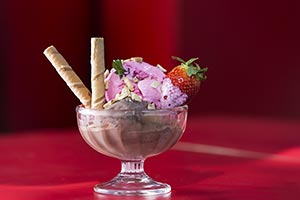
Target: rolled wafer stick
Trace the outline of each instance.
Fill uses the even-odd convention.
[[[90,108],[91,102],[91,96],[90,92],[83,83],[73,70],[72,68],[54,46],[51,46],[44,50],[44,54],[51,63],[61,77],[66,83],[72,91],[77,97],[80,101],[85,107]]]
[[[103,109],[103,105],[105,100],[104,93],[105,92],[104,79],[105,64],[104,59],[104,42],[103,38],[91,38],[91,84],[92,94],[91,107],[97,109]]]

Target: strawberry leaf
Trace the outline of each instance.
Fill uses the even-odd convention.
[[[182,63],[184,63],[186,62],[182,59],[178,57],[174,56],[172,56],[172,59],[176,60]]]
[[[178,61],[181,62],[181,66],[185,68],[186,69],[186,73],[189,77],[190,76],[194,75],[198,80],[205,80],[207,78],[205,74],[206,71],[207,73],[207,66],[206,68],[202,68],[196,63],[194,62],[199,59],[197,58],[192,58],[187,61],[185,61],[182,59],[178,57],[174,56],[172,56],[173,59]]]
[[[200,70],[195,67],[191,66],[192,67],[188,67],[186,72],[188,76],[196,75],[199,71]]]
[[[121,79],[126,71],[125,68],[124,68],[121,60],[117,59],[118,60],[113,60],[112,65],[112,67],[116,70],[115,72],[118,76],[119,74],[120,79]]]
[[[208,68],[206,67],[207,68],[200,69],[199,72],[203,73],[207,72]]]
[[[207,72],[208,68],[206,67],[207,68],[200,69],[196,75],[196,79],[197,78],[200,80],[206,80],[207,79],[207,75],[206,77],[205,72]]]
[[[188,66],[192,64],[194,61],[198,60],[198,58],[191,58],[191,59],[184,63],[184,64]]]

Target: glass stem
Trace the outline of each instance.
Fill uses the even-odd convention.
[[[121,161],[121,174],[144,174],[144,160],[136,160],[134,161]]]

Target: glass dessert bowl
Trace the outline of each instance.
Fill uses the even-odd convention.
[[[148,195],[165,194],[171,191],[171,187],[167,184],[154,181],[144,172],[144,161],[149,157],[157,155],[169,149],[176,144],[184,132],[186,126],[188,106],[183,106],[169,109],[157,110],[110,110],[88,109],[78,105],[76,109],[78,127],[82,136],[88,145],[98,152],[107,156],[116,158],[121,161],[121,170],[119,174],[111,180],[107,182],[95,185],[94,191],[98,193],[117,195]]]

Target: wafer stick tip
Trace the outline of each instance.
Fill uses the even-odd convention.
[[[43,51],[44,56],[45,55],[46,55],[53,52],[57,52],[57,49],[52,45],[48,47]]]

